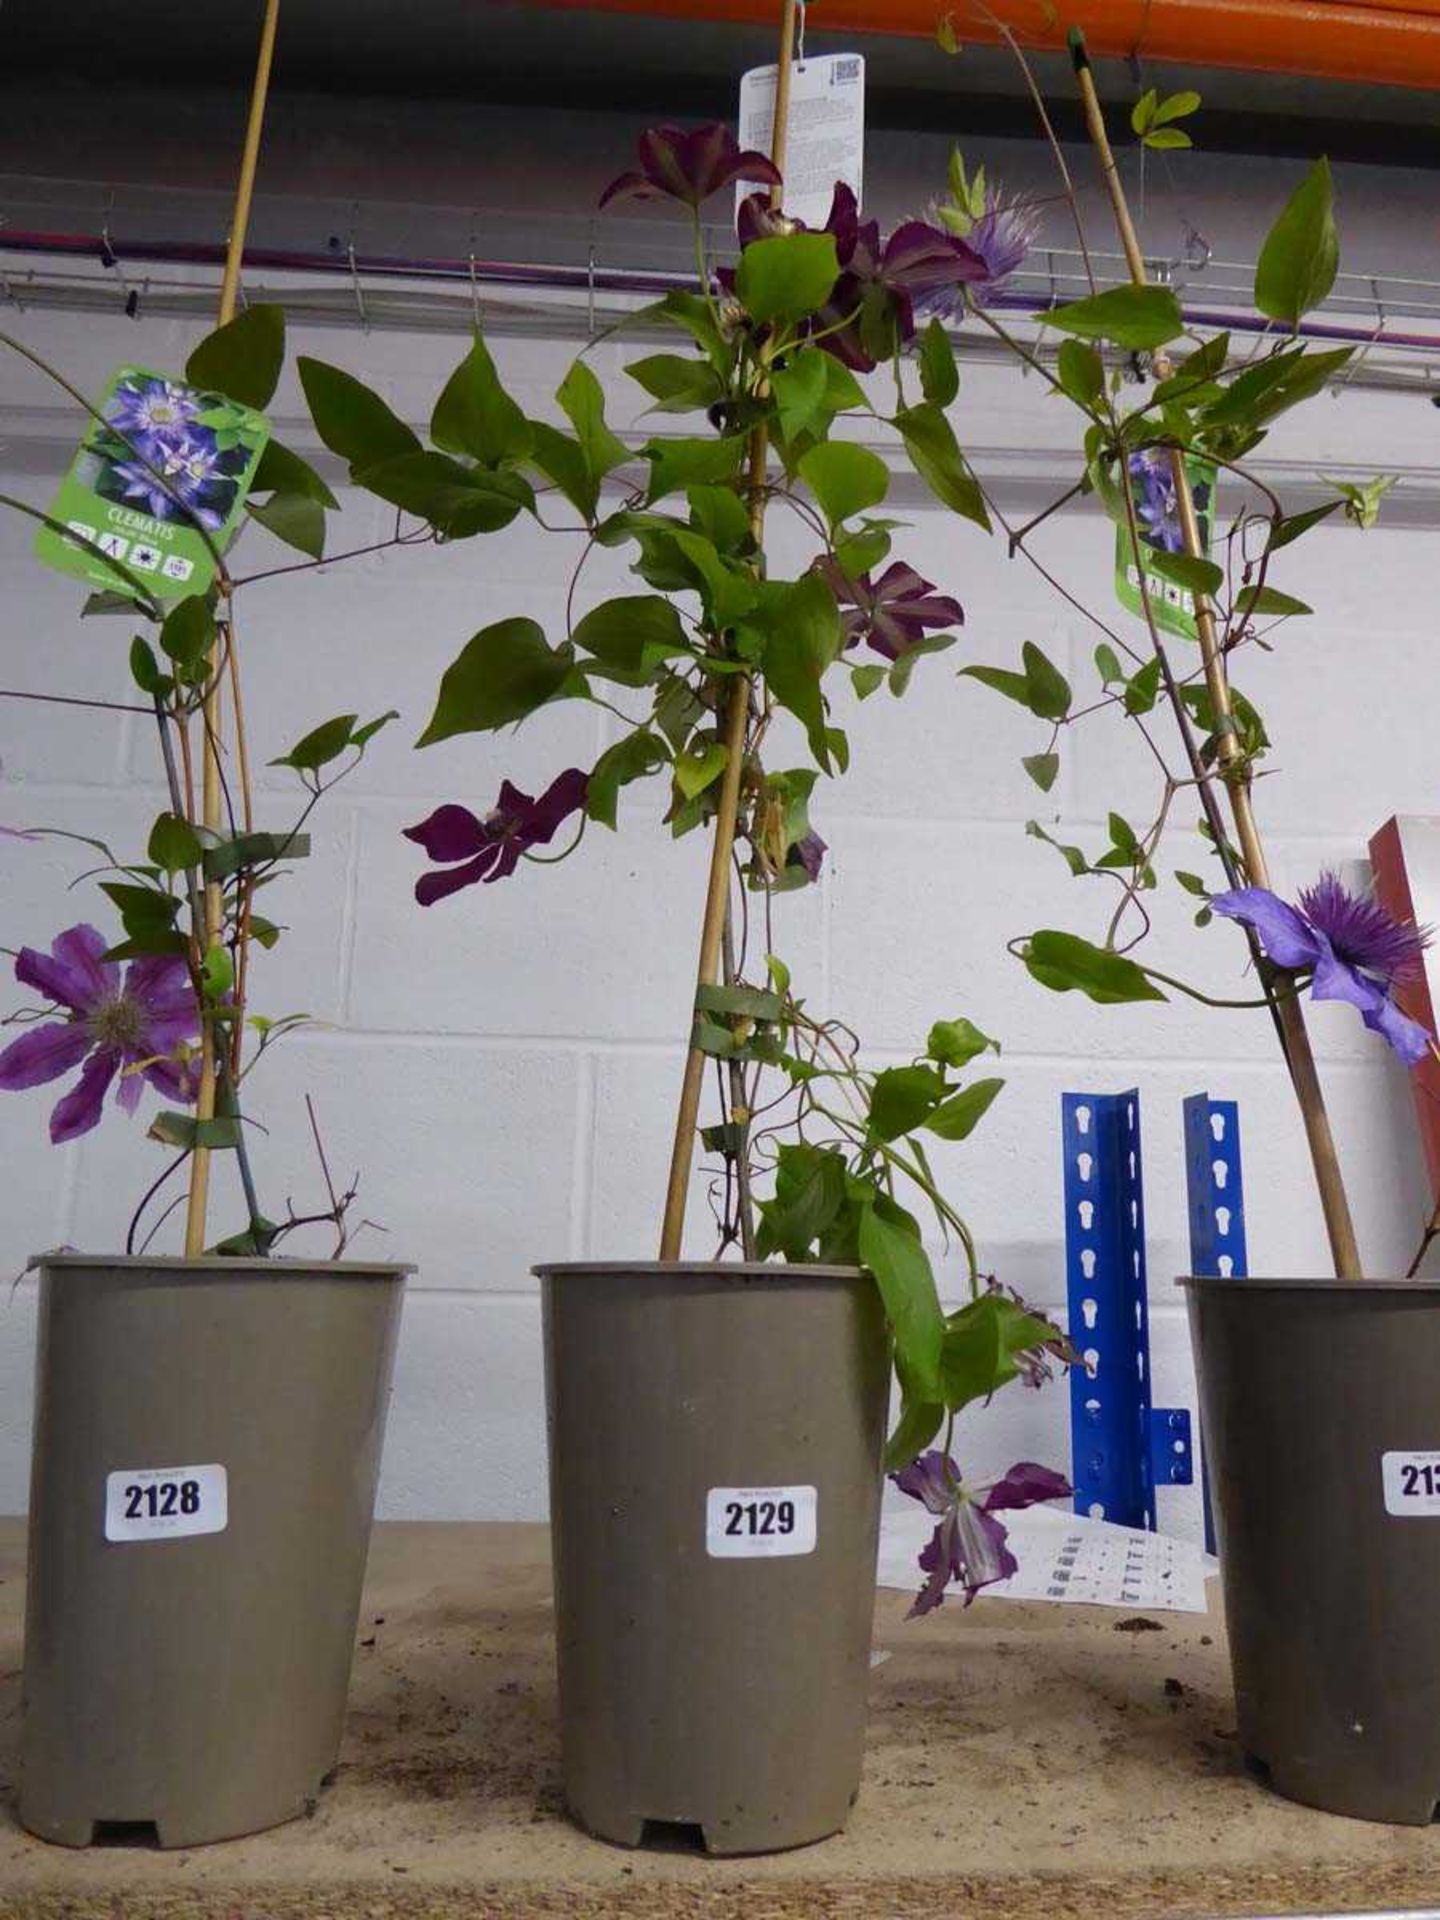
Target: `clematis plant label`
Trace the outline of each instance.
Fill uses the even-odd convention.
[[[35,539],[35,553],[46,565],[128,598],[165,602],[209,591],[216,578],[217,560],[233,536],[271,430],[264,415],[250,407],[144,369],[123,365],[111,378],[90,427]]]
[[[1120,604],[1143,620],[1147,596],[1156,627],[1187,639],[1196,640],[1195,591],[1214,593],[1223,580],[1220,568],[1208,558],[1196,559],[1187,554],[1179,517],[1179,504],[1168,450],[1157,446],[1130,455],[1130,473],[1139,534],[1138,552],[1126,526],[1116,524],[1115,592]],[[1214,463],[1192,457],[1186,463],[1203,546],[1209,552],[1213,522],[1216,469]],[[1143,566],[1144,596],[1140,587]]]

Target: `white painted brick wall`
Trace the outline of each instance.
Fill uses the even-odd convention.
[[[338,1171],[363,1170],[363,1210],[387,1230],[368,1245],[414,1261],[381,1496],[386,1515],[535,1518],[546,1506],[536,1258],[653,1254],[690,989],[705,847],[667,838],[655,793],[626,796],[618,838],[594,830],[579,858],[420,912],[409,895],[421,859],[398,831],[446,798],[487,806],[505,774],[533,790],[566,764],[591,762],[614,723],[577,703],[543,714],[517,736],[410,751],[442,669],[470,632],[509,610],[561,619],[566,562],[558,544],[518,526],[500,538],[435,553],[378,556],[253,589],[241,604],[254,759],[260,764],[338,708],[405,710],[323,814],[314,856],[274,898],[296,930],[257,969],[264,1010],[312,1012],[319,1024],[275,1054],[255,1101],[272,1131],[254,1149],[266,1192],[302,1199],[311,1178],[301,1096],[313,1094]],[[821,887],[779,903],[780,944],[816,1004],[856,1025],[879,1062],[906,1058],[934,1018],[965,1013],[1003,1040],[1007,1091],[972,1141],[935,1154],[975,1227],[987,1265],[1051,1309],[1063,1305],[1058,1107],[1062,1090],[1142,1088],[1157,1391],[1192,1403],[1184,1320],[1170,1277],[1186,1265],[1179,1101],[1198,1087],[1241,1100],[1255,1270],[1321,1271],[1326,1258],[1297,1123],[1264,1018],[1175,1005],[1110,1010],[1044,993],[1005,953],[1005,939],[1047,924],[1099,931],[1105,910],[1022,825],[1034,814],[1095,845],[1111,804],[1140,819],[1151,790],[1144,756],[1113,729],[1079,733],[1052,796],[1039,796],[1016,763],[1038,728],[953,669],[969,659],[1010,664],[1033,637],[1084,685],[1093,637],[1030,569],[908,492],[897,550],[967,606],[963,645],[920,669],[911,697],[847,711],[856,769],[813,807],[833,852]],[[1369,831],[1392,810],[1434,811],[1436,541],[1423,513],[1393,532],[1322,531],[1279,576],[1322,610],[1244,676],[1280,743],[1258,801],[1284,886],[1362,854]],[[0,823],[102,831],[133,847],[161,802],[144,728],[118,717],[0,701]],[[67,1150],[47,1146],[45,1091],[0,1102],[7,1271],[57,1241],[111,1249],[155,1161],[142,1129],[118,1116]],[[1404,1081],[1344,1010],[1324,1009],[1315,1028],[1371,1268],[1392,1271],[1412,1244],[1424,1200]],[[4,686],[123,696],[125,623],[76,620],[82,590],[32,563],[26,524],[0,517],[0,656]],[[1433,413],[1417,401],[1350,393],[1275,441],[1300,474],[1372,458],[1433,476]],[[39,943],[93,907],[65,842],[3,842],[6,944]],[[22,315],[17,329],[93,387],[120,357],[178,366],[186,345],[178,325]],[[293,343],[354,367],[418,420],[458,351],[454,342],[338,331]],[[25,425],[0,447],[0,490],[46,502],[67,430],[38,376],[0,361],[0,422]],[[34,1297],[30,1281],[0,1291],[0,1511],[24,1504]],[[1003,1397],[995,1413],[963,1423],[974,1468],[1066,1456],[1064,1387]],[[959,420],[985,447],[1048,447],[1055,424],[1035,390],[969,374]],[[1238,937],[1226,927],[1196,934],[1173,888],[1158,900],[1154,959],[1225,989],[1242,985]],[[1101,521],[1065,514],[1045,529],[1038,550],[1104,610],[1111,554]],[[563,344],[505,338],[496,348],[504,373],[528,407],[545,406],[567,359]],[[348,499],[335,544],[361,545],[380,524],[369,504]],[[625,585],[617,557],[598,555],[582,604]],[[621,421],[636,411],[618,383],[619,348],[595,354]],[[688,1251],[706,1251],[704,1184],[697,1177]],[[283,824],[283,781],[265,773],[261,814]],[[1175,1494],[1162,1520],[1193,1530],[1194,1498]],[[960,1282],[952,1256],[939,1269],[950,1298]],[[277,403],[282,428],[299,410],[290,390]],[[1204,865],[1177,841],[1167,865]]]

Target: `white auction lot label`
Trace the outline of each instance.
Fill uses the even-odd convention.
[[[1403,1516],[1440,1516],[1440,1450],[1418,1450],[1414,1451],[1388,1451],[1382,1454],[1382,1475],[1385,1507],[1388,1514]]]
[[[116,1470],[106,1476],[105,1539],[112,1542],[149,1542],[221,1532],[228,1523],[228,1485],[226,1468],[219,1464]]]
[[[817,1538],[817,1489],[813,1486],[719,1487],[709,1489],[706,1504],[706,1550],[709,1557],[734,1558],[799,1556],[814,1552]]]

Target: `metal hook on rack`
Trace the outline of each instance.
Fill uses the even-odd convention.
[[[1198,230],[1188,218],[1182,215],[1181,223],[1185,238],[1185,251],[1180,262],[1189,272],[1201,272],[1207,268],[1213,256],[1212,244]]]
[[[1376,325],[1368,340],[1354,357],[1345,370],[1343,376],[1330,386],[1331,398],[1338,398],[1343,390],[1351,384],[1360,368],[1375,346],[1382,340],[1387,320],[1387,315],[1376,278],[1369,277],[1368,281],[1376,313]]]
[[[807,0],[798,0],[797,9],[794,59],[797,70],[803,71],[805,63],[805,41],[807,6]]]
[[[13,305],[19,313],[25,310],[21,301],[5,271],[3,264],[0,264],[0,294],[6,302]],[[8,216],[0,212],[0,232],[8,225]]]
[[[469,288],[471,296],[473,326],[478,334],[481,330],[481,312],[477,268],[475,232],[472,222],[467,259]]]
[[[100,258],[102,266],[115,273],[122,300],[123,309],[129,317],[138,317],[138,297],[127,281],[121,261],[111,239],[110,222],[115,203],[113,188],[107,190],[101,217],[100,246]]]
[[[352,203],[351,224],[346,243],[346,254],[354,298],[362,329],[368,333],[370,325],[358,269],[355,242],[355,223],[359,212],[358,203]]]

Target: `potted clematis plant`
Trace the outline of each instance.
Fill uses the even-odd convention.
[[[1430,1707],[1440,1676],[1429,1623],[1440,1598],[1440,1552],[1432,1528],[1440,1311],[1435,1281],[1377,1277],[1365,1270],[1306,1020],[1305,1000],[1346,1002],[1408,1068],[1434,1051],[1435,1039],[1397,1003],[1430,935],[1323,872],[1291,902],[1274,889],[1258,824],[1254,779],[1271,746],[1263,719],[1233,673],[1309,607],[1273,581],[1287,549],[1341,509],[1360,528],[1372,523],[1389,478],[1335,482],[1319,505],[1288,507],[1248,458],[1277,420],[1331,383],[1353,351],[1307,343],[1303,318],[1330,294],[1339,261],[1328,167],[1318,162],[1280,213],[1260,252],[1253,291],[1271,341],[1238,357],[1226,332],[1191,338],[1172,289],[1149,285],[1079,34],[1071,42],[1085,110],[1130,268],[1130,280],[1042,314],[1060,341],[1053,357],[973,300],[968,311],[1072,409],[1082,436],[1082,480],[1116,525],[1120,597],[1139,616],[1138,634],[1085,609],[1104,635],[1094,652],[1095,689],[1082,699],[1040,649],[1027,645],[1019,665],[973,665],[964,670],[1045,723],[1041,750],[1024,761],[1031,779],[1048,792],[1073,726],[1108,721],[1129,729],[1159,773],[1153,817],[1138,829],[1116,811],[1098,852],[1063,842],[1038,821],[1028,831],[1056,846],[1072,874],[1115,891],[1101,939],[1048,927],[1011,943],[1041,985],[1115,1005],[1189,998],[1269,1014],[1294,1089],[1333,1257],[1334,1275],[1185,1279],[1220,1542],[1240,1740],[1282,1794],[1338,1813],[1428,1824],[1440,1794],[1440,1739]],[[1225,997],[1149,965],[1145,947],[1167,834],[1190,801],[1212,873],[1174,872],[1203,926],[1217,916],[1244,931],[1255,985],[1250,998]],[[1143,141],[1195,110],[1197,96],[1137,105],[1133,125]],[[1029,559],[1044,515],[1012,533],[1012,552]],[[1132,404],[1120,367],[1140,357],[1148,384]],[[1217,476],[1236,504],[1223,533],[1215,521]]]
[[[783,214],[781,157],[741,151],[724,126],[644,134],[638,160],[602,197],[663,196],[693,223],[698,277],[632,319],[663,342],[626,369],[662,414],[698,415],[700,428],[628,445],[606,423],[602,387],[581,355],[556,394],[569,430],[521,412],[480,336],[435,402],[428,445],[348,372],[308,359],[299,368],[317,430],[362,487],[454,541],[568,508],[575,580],[597,547],[630,549],[639,590],[595,605],[553,639],[526,613],[486,621],[444,674],[421,747],[512,725],[557,700],[595,700],[620,718],[619,736],[591,767],[563,769],[537,797],[506,783],[486,814],[448,803],[408,830],[429,861],[415,895],[431,911],[473,885],[515,884],[525,862],[573,852],[590,826],[616,827],[621,792],[647,777],[667,783],[671,834],[709,832],[709,881],[658,1258],[542,1265],[565,1794],[578,1821],[597,1835],[635,1845],[651,1820],[693,1825],[713,1852],[763,1851],[813,1841],[842,1827],[859,1784],[883,1453],[938,1519],[917,1611],[957,1584],[967,1597],[1010,1570],[1002,1512],[1069,1491],[1063,1476],[1026,1462],[992,1488],[968,1483],[951,1454],[954,1415],[1016,1379],[1036,1383],[1067,1350],[1056,1328],[986,1277],[964,1219],[935,1180],[924,1141],[964,1141],[1003,1085],[971,1071],[996,1044],[963,1016],[937,1019],[908,1065],[868,1070],[846,1025],[813,1010],[776,947],[776,897],[814,883],[828,851],[810,812],[850,758],[838,702],[904,692],[962,621],[960,603],[892,553],[888,462],[844,427],[883,430],[947,508],[983,527],[987,512],[946,415],[957,373],[943,327],[918,327],[916,302],[988,275],[984,254],[937,223],[909,220],[885,237],[841,185],[821,231]],[[697,1144],[715,1170],[720,1222],[716,1258],[683,1258],[685,1210]],[[960,1250],[968,1303],[944,1312],[915,1206]],[[737,180],[753,184],[738,213],[738,258],[712,259],[700,209]],[[815,557],[790,578],[775,569],[767,517],[784,513],[804,526]],[[899,384],[896,405],[882,413],[860,381],[880,366]],[[903,1406],[887,1451],[883,1446],[892,1350]],[[707,1068],[722,1088],[713,1118],[700,1109]]]
[[[76,833],[97,901],[77,923],[18,948],[13,975],[33,999],[5,1023],[18,1029],[0,1051],[0,1087],[15,1092],[69,1081],[49,1113],[49,1138],[60,1147],[100,1125],[108,1096],[124,1117],[158,1094],[147,1130],[165,1159],[136,1205],[120,1249],[39,1254],[39,1346],[32,1474],[19,1810],[23,1825],[46,1839],[81,1847],[112,1822],[150,1824],[161,1846],[186,1846],[265,1828],[309,1809],[337,1757],[406,1266],[345,1258],[355,1191],[334,1185],[312,1106],[308,1115],[323,1195],[310,1213],[265,1213],[248,1137],[252,1069],[305,1018],[256,1012],[252,958],[283,935],[261,908],[307,846],[310,814],[391,717],[336,716],[275,756],[301,790],[280,821],[260,819],[243,731],[227,752],[222,697],[239,723],[239,577],[224,549],[242,515],[316,558],[333,497],[318,473],[269,436],[264,413],[284,362],[281,310],[259,304],[199,342],[181,378],[128,367],[93,405],[21,340],[0,335],[0,345],[55,381],[81,406],[82,445],[53,512],[19,498],[3,504],[38,521],[41,555],[98,588],[85,606],[125,637],[134,692],[120,707],[148,722],[164,801],[139,849]],[[223,1231],[208,1230],[212,1154],[236,1173]],[[291,1234],[310,1226],[333,1235],[331,1256],[283,1257]],[[186,1201],[184,1253],[151,1251],[178,1202]],[[33,823],[7,832],[21,844],[55,830]]]

